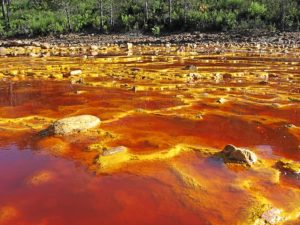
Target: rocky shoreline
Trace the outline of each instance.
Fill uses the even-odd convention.
[[[282,32],[280,33],[268,32],[247,31],[242,33],[238,32],[226,33],[221,32],[219,33],[206,33],[196,32],[190,33],[170,34],[159,36],[145,35],[136,33],[120,34],[112,34],[108,35],[102,34],[69,34],[57,36],[51,36],[31,38],[26,38],[18,39],[14,38],[10,39],[0,39],[0,46],[5,47],[12,47],[33,45],[37,45],[37,43],[47,43],[51,45],[70,46],[95,45],[120,44],[128,43],[141,44],[168,44],[166,43],[175,44],[218,44],[223,45],[227,44],[240,45],[265,45],[276,46],[293,47],[300,48],[300,32]]]

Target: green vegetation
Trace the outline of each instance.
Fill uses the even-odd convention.
[[[299,30],[300,26],[300,0],[117,0],[17,0],[2,0],[0,23],[0,36],[15,36],[22,35],[27,36],[57,34],[72,32],[97,32],[101,33],[118,32],[147,32],[155,35],[159,35],[163,32],[178,31],[221,31],[251,29],[283,30],[292,31]]]

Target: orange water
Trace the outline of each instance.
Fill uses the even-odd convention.
[[[41,78],[21,76],[17,78],[7,77],[0,82],[0,117],[6,121],[0,124],[0,224],[33,225],[99,224],[103,225],[164,224],[247,224],[248,210],[263,198],[272,205],[289,213],[300,207],[300,181],[282,175],[277,183],[272,180],[276,173],[272,166],[278,159],[285,158],[300,162],[300,103],[300,60],[294,56],[240,53],[221,55],[172,55],[153,56],[149,55],[129,56],[106,56],[115,60],[101,61],[97,58],[88,59],[60,57],[39,58],[19,57],[0,58],[0,71],[4,72],[15,69],[40,73]],[[99,154],[97,151],[87,151],[88,145],[101,142],[103,138],[108,147],[124,145],[131,154],[144,155],[166,151],[177,145],[203,146],[221,151],[225,144],[247,147],[254,151],[263,162],[256,169],[225,165],[222,161],[193,152],[186,152],[166,160],[149,160],[124,164],[108,171],[102,171],[95,161]],[[45,117],[55,119],[82,114],[92,114],[102,119],[101,131],[111,133],[113,137],[106,139],[97,135],[81,134],[65,137],[38,137],[36,133],[50,123],[37,120],[32,123],[41,127],[29,128],[25,122],[15,122],[14,118],[24,118],[28,116]],[[71,84],[68,79],[46,78],[56,69],[48,70],[47,65],[66,65],[82,69],[84,74],[99,74],[85,77],[86,84]],[[190,82],[176,78],[176,74],[190,73],[184,67],[192,64],[198,67],[197,73],[211,74],[215,73],[232,74],[232,78],[219,81],[209,78],[203,78]],[[50,179],[33,186],[27,181],[41,170],[51,174]],[[263,73],[275,74],[265,85],[259,84]],[[133,91],[122,84],[133,85],[144,88]],[[134,73],[145,73],[145,79],[133,78]],[[62,146],[63,152],[56,152],[53,146]],[[220,104],[216,102],[220,98],[227,98],[227,102]],[[183,178],[181,172],[187,176],[192,186]],[[297,128],[288,128],[287,124],[293,124]],[[296,220],[288,224],[299,224]],[[201,113],[202,119],[196,116]]]

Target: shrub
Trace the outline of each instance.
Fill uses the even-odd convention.
[[[153,35],[158,36],[160,35],[161,31],[159,26],[155,25],[151,30]]]
[[[249,9],[249,13],[253,16],[255,17],[256,16],[260,16],[264,15],[264,14],[267,10],[264,4],[261,4],[257,2],[253,1],[250,5]]]

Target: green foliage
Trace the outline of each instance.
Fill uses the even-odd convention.
[[[64,25],[65,21],[62,17],[58,17],[54,12],[48,12],[38,11],[28,18],[28,26],[30,33],[34,35],[39,34],[43,34],[43,35],[51,33],[57,34],[55,33],[62,33],[64,30]]]
[[[156,36],[159,36],[161,32],[161,28],[159,26],[155,25],[151,30],[152,30],[152,34]]]
[[[130,31],[133,27],[135,23],[135,21],[136,21],[134,16],[130,15],[122,15],[121,17],[123,24],[125,27],[126,31]]]
[[[0,36],[28,35],[26,36],[56,34],[71,32],[103,32],[107,33],[111,31],[136,31],[140,30],[158,35],[166,31],[216,31],[253,28],[258,29],[266,29],[274,31],[278,29],[285,30],[295,30],[299,28],[300,14],[300,0],[172,0],[171,5],[171,17],[172,21],[169,25],[169,1],[165,0],[129,0],[125,1],[108,0],[12,0],[9,8],[9,24],[2,15],[0,18]]]
[[[258,2],[253,1],[252,3],[251,1],[251,4],[249,8],[249,11],[250,15],[255,16],[262,16],[267,10],[264,4],[262,4]]]
[[[5,34],[5,28],[4,24],[0,23],[0,36],[4,36]]]

